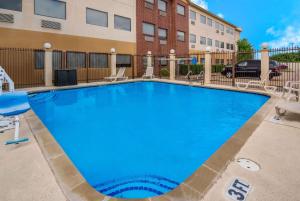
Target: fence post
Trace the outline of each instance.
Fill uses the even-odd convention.
[[[176,62],[175,50],[173,49],[171,49],[170,52],[169,56],[170,62],[170,80],[175,80],[175,76]]]
[[[206,85],[211,83],[211,78],[212,64],[211,60],[212,56],[211,55],[211,49],[209,48],[207,48],[205,54],[205,75],[204,84]]]
[[[116,71],[116,52],[115,48],[111,48],[111,75],[116,75],[117,74]]]
[[[150,67],[152,67],[152,53],[153,52],[149,51],[147,53],[147,68]]]
[[[44,46],[45,51],[45,55],[44,60],[45,58],[44,64],[45,62],[44,71],[44,76],[45,86],[53,86],[53,65],[52,67],[53,61],[52,63],[53,58],[52,46],[50,43],[45,43]]]
[[[261,50],[261,74],[260,76],[261,80],[267,79],[266,80],[266,85],[269,85],[269,77],[264,77],[269,75],[268,74],[268,73],[270,69],[269,68],[270,64],[269,63],[269,48],[267,43],[263,43],[261,47],[262,47]]]

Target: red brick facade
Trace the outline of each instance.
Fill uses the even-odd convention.
[[[164,0],[167,4],[167,11],[165,16],[161,15],[158,6],[158,0],[154,0],[153,8],[152,9],[145,6],[145,0],[136,0],[137,6],[137,20],[136,24],[137,28],[137,55],[146,55],[147,51],[151,51],[153,55],[168,55],[171,49],[175,49],[177,55],[188,55],[189,51],[189,9],[188,4],[181,0]],[[143,32],[143,23],[149,23],[155,25],[155,33],[152,41],[146,41]],[[160,44],[160,40],[158,36],[158,28],[167,29],[167,40],[166,44]],[[185,7],[185,14],[184,16],[177,13],[177,3]],[[181,31],[185,33],[185,38],[183,42],[177,40],[177,31]],[[157,67],[155,70],[157,75]]]

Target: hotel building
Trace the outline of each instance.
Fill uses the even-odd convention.
[[[240,38],[241,29],[225,20],[195,4],[191,2],[189,9],[189,49],[190,53],[200,53],[205,51],[209,46],[213,52],[232,52],[237,50],[237,42]]]

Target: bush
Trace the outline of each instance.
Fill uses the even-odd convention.
[[[179,71],[180,75],[187,75],[190,68],[190,71],[192,71],[192,74],[195,75],[200,74],[200,72],[204,70],[204,68],[203,64],[189,65],[185,64],[181,64],[180,66],[179,64]]]
[[[212,73],[218,73],[222,71],[225,66],[224,64],[215,64],[217,65],[212,65]]]
[[[170,75],[170,73],[168,69],[166,68],[162,68],[160,71],[160,76],[163,77],[169,77]]]

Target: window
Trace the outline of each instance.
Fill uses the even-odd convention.
[[[90,53],[90,63],[89,67],[94,68],[107,68],[108,66],[108,56],[107,54],[95,53]]]
[[[224,50],[225,46],[225,43],[223,42],[219,43],[221,44],[221,48],[223,48]]]
[[[73,69],[82,68],[86,67],[86,57],[85,53],[79,52],[67,52],[67,66],[69,69]]]
[[[168,61],[166,57],[161,57],[159,58],[160,64],[159,62],[160,66],[163,66],[164,67],[168,65]]]
[[[88,8],[86,10],[86,23],[88,24],[100,26],[104,27],[108,27],[108,13]]]
[[[230,46],[232,46],[228,43],[226,43],[226,49],[230,50]]]
[[[158,31],[158,35],[160,40],[167,40],[167,29],[165,29],[159,28]]]
[[[154,0],[145,0],[147,3],[154,4]]]
[[[179,4],[177,4],[177,13],[181,15],[185,15],[185,7]]]
[[[220,24],[217,22],[215,22],[215,27],[218,31],[219,29]]]
[[[223,33],[224,31],[224,25],[221,25],[220,23],[220,29]]]
[[[147,23],[143,23],[143,34],[150,36],[154,36],[155,34],[155,26],[152,24]]]
[[[236,49],[234,48],[234,44],[231,44],[231,50],[232,50]]]
[[[230,34],[230,27],[227,27],[226,29],[226,33]]]
[[[196,12],[195,12],[191,10],[190,11],[190,19],[192,20],[196,20]]]
[[[185,41],[185,33],[181,31],[177,31],[177,40],[183,42]]]
[[[196,35],[194,34],[190,34],[190,43],[196,43]]]
[[[116,66],[119,67],[131,67],[131,55],[117,55],[116,60]]]
[[[246,62],[248,61],[246,61],[239,63],[238,66],[245,67],[246,67],[248,63]]]
[[[206,45],[206,37],[200,37],[200,44],[202,45]]]
[[[0,0],[0,8],[10,10],[18,11],[22,11],[22,0]]]
[[[62,19],[66,19],[66,2],[59,1],[55,0],[35,0],[35,4],[34,8],[35,12],[36,15],[40,15],[50,17]]]
[[[220,41],[216,40],[215,43],[215,47],[220,47]]]
[[[213,43],[212,39],[208,38],[207,39],[207,44],[208,46],[212,46],[213,44]]]
[[[52,66],[54,70],[61,69],[62,69],[62,52],[60,51],[53,51],[52,56]]]
[[[116,15],[114,17],[114,28],[116,29],[128,31],[131,31],[131,19],[129,18],[124,17]]]
[[[38,69],[44,69],[45,53],[45,51],[41,50],[37,50],[34,52],[35,64],[35,68]]]
[[[211,18],[207,18],[207,23],[211,28],[213,25],[213,20]]]
[[[158,0],[158,8],[160,11],[167,12],[167,2],[162,0]]]
[[[206,16],[202,15],[200,15],[200,22],[204,24],[206,24]]]

